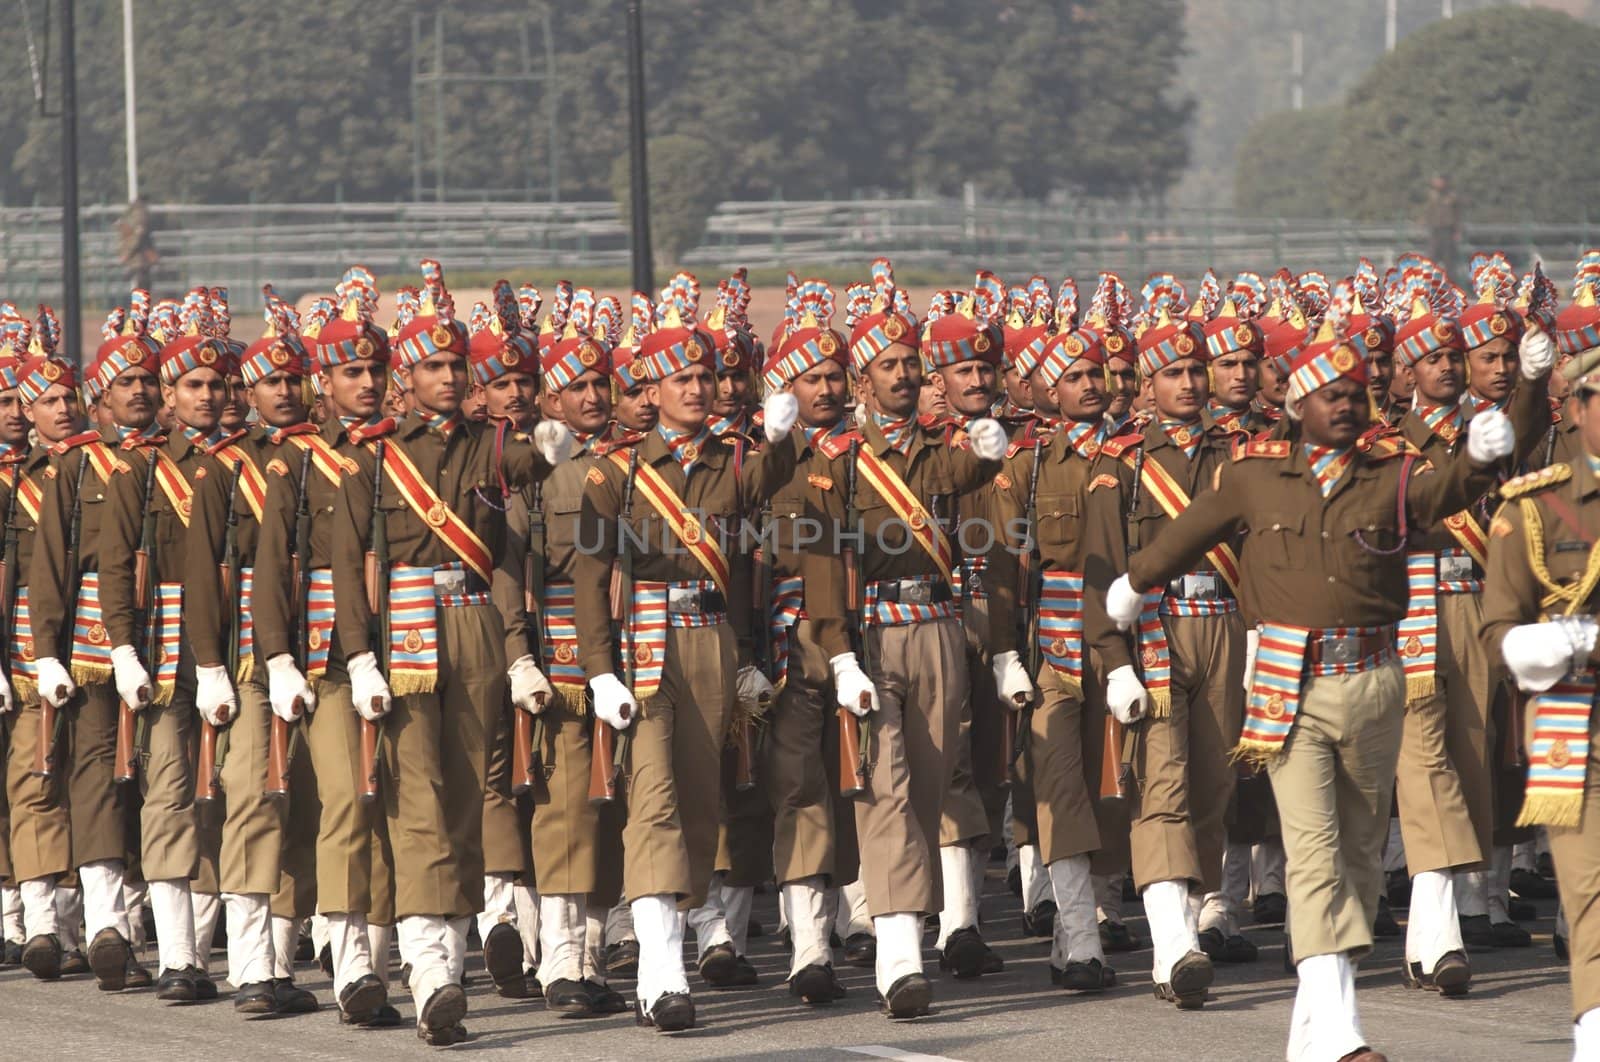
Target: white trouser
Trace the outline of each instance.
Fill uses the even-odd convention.
[[[1454,876],[1455,895],[1457,908],[1461,917],[1487,916],[1489,912],[1488,901],[1488,872],[1481,870],[1455,871]]]
[[[515,882],[512,874],[486,873],[484,877],[484,910],[476,916],[480,941],[486,941],[490,930],[495,926],[502,923],[516,924],[517,918],[514,889]]]
[[[540,916],[541,897],[531,885],[519,883],[513,889],[517,928],[523,942],[524,964],[525,971],[532,972],[539,962]]]
[[[545,987],[560,979],[580,981],[583,975],[584,938],[586,930],[586,897],[581,894],[568,895],[543,895],[539,899],[540,918],[538,979]]]
[[[1041,860],[1039,848],[1034,845],[1025,845],[1017,849],[1021,881],[1023,911],[1032,913],[1042,903],[1051,898],[1052,887],[1050,878]]]
[[[942,951],[953,933],[962,929],[976,928],[978,916],[978,894],[974,887],[974,864],[980,862],[976,848],[968,843],[943,846],[939,850],[940,856],[944,903],[940,915],[940,928],[935,947]]]
[[[1508,846],[1498,846],[1493,849],[1492,859],[1487,882],[1487,904],[1491,923],[1508,923],[1512,921],[1509,912],[1509,890],[1512,867],[1512,849]]]
[[[1150,884],[1143,892],[1145,911],[1152,938],[1153,958],[1152,976],[1156,984],[1169,983],[1173,966],[1189,952],[1198,950],[1197,909],[1190,901],[1188,884],[1184,881],[1163,881]]]
[[[336,996],[345,988],[362,977],[374,973],[374,960],[369,939],[366,915],[359,913],[337,913],[327,915],[325,919],[333,971],[333,986]]]
[[[132,942],[133,936],[124,897],[123,884],[124,867],[120,860],[101,860],[85,864],[77,869],[83,891],[86,934],[91,942],[98,933],[107,928],[115,929],[126,941]]]
[[[724,877],[723,872],[715,872],[707,889],[705,903],[690,910],[687,915],[687,925],[696,937],[697,958],[703,958],[711,948],[732,942],[725,911],[723,907],[724,895],[722,884]]]
[[[1447,869],[1417,873],[1413,879],[1406,935],[1406,961],[1420,963],[1423,974],[1432,974],[1439,959],[1451,951],[1464,951],[1456,905],[1455,873]]]
[[[836,931],[842,940],[859,933],[875,934],[875,928],[867,909],[864,887],[863,883],[858,879],[838,889]]]
[[[329,945],[330,936],[327,917],[318,912],[311,917],[309,931],[314,953],[319,957],[323,948]]]
[[[805,967],[811,965],[829,965],[832,961],[829,933],[832,920],[827,917],[827,893],[824,887],[824,878],[819,875],[799,879],[783,884],[781,892],[781,906],[788,912],[790,932],[793,944],[790,972],[791,977]]]
[[[634,928],[631,904],[625,897],[610,909],[606,916],[604,939],[606,946],[627,941],[637,941],[637,936]]]
[[[213,894],[197,893],[190,891],[194,926],[194,933],[196,964],[203,973],[208,973],[210,957],[217,923],[222,913],[220,897]]]
[[[1390,818],[1388,828],[1388,832],[1384,846],[1382,866],[1385,873],[1406,870],[1406,860],[1403,840],[1398,818]]]
[[[162,970],[179,970],[192,966],[198,966],[194,912],[189,893],[189,883],[185,878],[147,882],[152,911],[155,920],[159,961]]]
[[[395,928],[391,925],[378,925],[368,922],[365,928],[365,936],[367,943],[366,953],[369,957],[371,971],[387,988],[389,984],[388,972],[391,948],[395,935]]]
[[[1092,879],[1097,909],[1097,920],[1103,922],[1122,924],[1122,889],[1125,875],[1118,873],[1109,875],[1095,875]]]
[[[273,947],[269,898],[266,894],[223,894],[222,900],[226,907],[228,979],[237,989],[246,984],[269,981],[273,975]]]
[[[1319,954],[1300,960],[1297,967],[1298,987],[1291,1019],[1291,1027],[1286,1057],[1291,1062],[1334,1062],[1365,1045],[1359,1022],[1355,992],[1355,967],[1346,954]]]
[[[1536,839],[1516,844],[1512,850],[1512,869],[1518,869],[1537,874],[1537,863],[1538,845]]]
[[[15,884],[0,885],[0,927],[3,927],[4,940],[21,944],[26,940],[22,905],[21,891]]]
[[[649,1012],[660,997],[670,993],[688,993],[688,987],[682,955],[685,920],[670,894],[657,894],[634,899],[631,903],[633,922],[640,950],[636,997],[645,1011]]]
[[[1286,853],[1281,840],[1274,838],[1258,843],[1252,851],[1252,874],[1255,884],[1255,896],[1267,893],[1285,894]]]
[[[61,944],[65,952],[69,952],[81,950],[83,942],[81,935],[83,923],[84,904],[80,888],[67,888],[57,887],[54,896],[56,911],[56,921]]]
[[[300,922],[296,919],[275,916],[271,916],[271,931],[273,954],[273,967],[272,976],[274,980],[293,980],[293,964],[300,937]]]
[[[1221,886],[1219,891],[1205,894],[1199,924],[1200,930],[1217,929],[1226,937],[1239,935],[1239,915],[1249,896],[1252,866],[1252,845],[1230,841],[1225,845],[1221,870]]]
[[[20,885],[24,932],[24,938],[30,940],[36,936],[49,935],[60,937],[60,928],[56,905],[56,888],[54,877],[25,880]]]
[[[873,923],[877,942],[875,978],[879,993],[885,996],[896,981],[909,974],[922,972],[923,966],[921,953],[922,917],[915,913],[895,913],[873,917]]]
[[[399,918],[397,927],[401,953],[411,965],[409,987],[417,1007],[419,1024],[424,1006],[434,993],[452,981],[451,931],[444,917],[430,915],[416,915]]]
[[[1049,864],[1048,875],[1057,908],[1055,939],[1061,952],[1062,966],[1066,962],[1105,961],[1099,934],[1090,871],[1090,857],[1085,854],[1057,860]]]
[[[1594,1062],[1600,1058],[1600,1008],[1594,1008],[1585,1012],[1574,1025],[1574,1052],[1571,1062]]]
[[[605,985],[607,978],[603,954],[604,950],[605,924],[606,912],[589,908],[586,904],[582,964],[583,981],[593,980]]]
[[[747,953],[749,921],[754,899],[754,888],[750,886],[730,886],[724,882],[721,886],[721,904],[725,928],[736,953],[742,956]]]

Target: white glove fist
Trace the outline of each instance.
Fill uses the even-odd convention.
[[[859,717],[878,711],[880,704],[876,687],[861,668],[854,652],[846,652],[830,659],[830,665],[834,678],[837,703]]]
[[[776,690],[763,672],[753,666],[739,668],[736,678],[736,697],[740,704],[745,706],[748,712],[759,708],[764,699],[770,701]]]
[[[195,704],[197,711],[213,727],[227,726],[238,715],[238,704],[236,694],[226,668],[219,665],[197,666]]]
[[[548,679],[535,663],[532,655],[522,655],[509,666],[507,673],[512,703],[517,708],[535,715],[542,712],[553,695],[553,688]]]
[[[1529,692],[1544,692],[1569,673],[1580,670],[1594,649],[1600,626],[1592,616],[1562,618],[1547,622],[1515,626],[1506,632],[1501,643],[1503,660],[1522,690]]]
[[[1548,374],[1553,367],[1556,359],[1556,349],[1551,337],[1545,329],[1530,323],[1521,339],[1518,352],[1520,373],[1525,380],[1534,381]]]
[[[1143,608],[1143,597],[1132,589],[1130,577],[1126,574],[1122,574],[1108,588],[1105,605],[1108,615],[1120,630],[1129,630],[1137,620]]]
[[[996,419],[986,417],[974,420],[968,428],[971,450],[981,460],[992,461],[1001,459],[1005,454],[1008,440],[1005,430]]]
[[[292,655],[285,653],[274,656],[267,661],[269,703],[274,714],[288,722],[295,722],[305,713],[314,712],[316,705],[316,695],[308,681],[296,665]]]
[[[763,429],[768,443],[778,443],[786,437],[794,425],[798,417],[798,399],[790,392],[774,392],[765,398],[763,408]]]
[[[1490,465],[1512,454],[1515,444],[1515,435],[1509,416],[1497,410],[1489,409],[1472,417],[1468,427],[1467,455],[1472,462],[1479,465]]]
[[[0,715],[11,713],[15,706],[12,689],[9,680],[0,679]]]
[[[1123,665],[1113,670],[1108,677],[1106,694],[1108,708],[1116,719],[1124,725],[1129,725],[1143,718],[1147,713],[1149,702],[1148,693],[1131,666]]]
[[[392,706],[392,694],[388,684],[378,667],[374,653],[368,650],[347,658],[346,667],[351,681],[353,705],[362,718],[370,722],[376,722],[389,713]]]
[[[548,464],[555,466],[564,462],[572,455],[574,444],[572,433],[563,422],[547,419],[535,425],[532,435],[535,445]]]
[[[1034,698],[1034,688],[1027,671],[1021,663],[1019,652],[1014,650],[997,654],[992,661],[992,669],[997,690],[1003,703],[1008,707],[1021,707]]]
[[[76,686],[69,673],[55,657],[47,657],[36,660],[37,683],[41,698],[57,708],[64,707],[76,691]]]
[[[635,714],[635,698],[619,678],[612,674],[604,674],[589,680],[589,686],[596,716],[614,729],[622,730],[630,726]]]
[[[1260,647],[1261,633],[1259,628],[1252,627],[1246,630],[1246,646],[1243,685],[1247,695],[1253,687],[1257,661]]]
[[[141,663],[136,650],[130,645],[114,646],[111,654],[114,676],[114,683],[122,700],[135,710],[140,710],[150,704],[154,686],[150,676]]]

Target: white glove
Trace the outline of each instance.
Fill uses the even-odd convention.
[[[1519,345],[1519,371],[1524,379],[1534,381],[1548,374],[1554,366],[1556,355],[1555,346],[1548,332],[1543,328],[1530,323],[1524,333]]]
[[[1259,628],[1252,627],[1246,630],[1246,646],[1243,685],[1247,695],[1252,690],[1255,676],[1257,660],[1260,648],[1261,632]]]
[[[992,669],[997,690],[1003,703],[1008,707],[1018,707],[1033,699],[1034,687],[1020,659],[1019,652],[1014,650],[997,654],[992,661]]]
[[[1472,417],[1468,427],[1467,455],[1472,462],[1480,466],[1489,465],[1512,454],[1515,444],[1514,431],[1509,417],[1497,410],[1489,409]]]
[[[1580,667],[1593,650],[1600,627],[1592,617],[1564,617],[1554,621],[1516,626],[1506,632],[1501,643],[1503,660],[1522,690],[1529,692],[1544,692],[1568,673]]]
[[[316,705],[316,694],[308,681],[296,665],[292,654],[282,653],[272,657],[267,661],[269,702],[273,713],[288,722],[295,722],[305,713],[314,712]]]
[[[605,723],[618,730],[626,729],[632,723],[635,713],[635,699],[633,695],[618,677],[612,674],[604,674],[590,680],[589,684],[596,716]]]
[[[837,703],[859,717],[878,710],[880,706],[878,694],[874,684],[861,669],[854,652],[846,652],[830,659],[830,665],[834,678]]]
[[[510,665],[507,672],[512,703],[516,707],[533,715],[542,712],[553,696],[554,689],[531,655],[522,655]]]
[[[69,673],[55,657],[39,658],[36,662],[37,684],[42,698],[57,708],[64,707],[76,691],[76,686]]]
[[[197,711],[212,727],[222,727],[230,723],[238,714],[237,697],[226,668],[220,665],[207,666],[197,666],[195,704]]]
[[[376,722],[389,713],[392,706],[392,693],[386,680],[379,670],[374,653],[367,651],[351,656],[346,662],[346,669],[351,681],[354,706],[362,718],[370,722]]]
[[[12,689],[8,680],[0,680],[0,715],[7,714],[15,708]]]
[[[130,645],[115,646],[111,653],[114,675],[114,682],[120,698],[134,710],[142,709],[150,704],[154,688],[152,679],[141,663],[136,650]]]
[[[749,710],[757,709],[764,699],[769,700],[774,696],[775,689],[764,673],[754,666],[747,666],[739,669],[736,678],[736,699]]]
[[[974,420],[968,428],[971,450],[979,458],[986,461],[999,460],[1005,455],[1008,440],[1005,430],[996,419],[986,417]]]
[[[546,419],[539,422],[533,429],[533,439],[537,448],[548,464],[556,466],[567,460],[572,455],[574,442],[571,432],[565,424],[559,421]]]
[[[1108,615],[1120,630],[1129,630],[1137,620],[1143,608],[1143,597],[1133,590],[1129,576],[1123,573],[1108,588],[1105,605]]]
[[[764,432],[769,443],[778,443],[786,437],[796,422],[798,415],[798,400],[791,392],[775,392],[765,397],[763,409]]]
[[[1131,666],[1123,665],[1113,670],[1108,677],[1106,694],[1108,707],[1114,717],[1122,724],[1129,725],[1144,717],[1148,709],[1149,698],[1147,692]]]

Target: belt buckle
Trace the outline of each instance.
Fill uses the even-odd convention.
[[[1342,635],[1321,638],[1323,662],[1327,664],[1347,665],[1356,663],[1361,658],[1361,638],[1357,635]]]
[[[899,596],[898,600],[902,603],[924,605],[931,603],[933,587],[931,583],[901,581],[899,588]]]
[[[701,600],[701,594],[699,590],[687,588],[670,588],[668,592],[668,609],[670,613],[683,614],[691,614],[700,612]]]
[[[1440,555],[1438,576],[1441,581],[1458,582],[1470,581],[1474,578],[1473,563],[1469,556],[1455,554]]]
[[[434,587],[437,593],[448,595],[460,595],[464,593],[467,583],[467,577],[465,571],[445,570],[436,570],[433,574]]]
[[[1202,600],[1214,600],[1220,596],[1220,590],[1218,576],[1213,573],[1196,573],[1182,576],[1183,598]]]
[[[975,572],[967,574],[967,589],[970,594],[984,594],[982,574]]]

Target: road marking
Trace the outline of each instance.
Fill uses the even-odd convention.
[[[838,1049],[846,1052],[902,1062],[956,1062],[958,1061],[944,1056],[905,1051],[884,1045],[869,1044]]]

